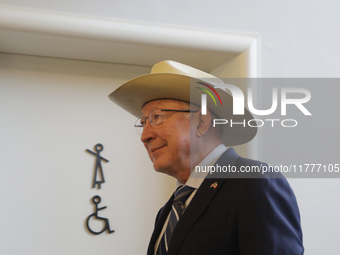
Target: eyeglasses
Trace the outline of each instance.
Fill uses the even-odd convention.
[[[142,117],[138,118],[134,126],[138,135],[141,135],[143,132],[144,127],[146,124],[146,119],[150,119],[149,120],[150,125],[154,127],[159,125],[164,122],[163,121],[164,119],[163,112],[196,112],[198,111],[182,110],[162,109],[155,109],[149,113],[148,117]]]

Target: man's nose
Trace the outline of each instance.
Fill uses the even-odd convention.
[[[146,122],[145,127],[144,125],[143,131],[141,135],[141,141],[144,143],[151,139],[155,138],[155,134],[154,130],[149,121],[149,119],[147,119]]]

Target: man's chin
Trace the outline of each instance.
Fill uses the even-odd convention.
[[[162,173],[166,173],[164,169],[163,168],[159,168],[154,166],[154,170],[157,172]]]
[[[156,164],[158,163],[154,161],[153,165],[154,169],[156,172],[168,174],[169,169],[167,169],[169,168],[165,166],[160,164]]]

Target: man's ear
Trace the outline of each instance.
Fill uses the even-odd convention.
[[[206,115],[202,115],[200,110],[198,113],[198,120],[197,131],[196,135],[197,137],[201,137],[205,135],[208,131],[210,127],[212,118],[211,114],[209,110],[208,109]]]

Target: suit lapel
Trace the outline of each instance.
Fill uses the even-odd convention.
[[[222,186],[226,179],[222,179],[206,178],[201,185],[185,212],[182,216],[180,220],[177,224],[170,241],[168,255],[176,255],[179,248],[187,233],[191,227],[199,218],[207,207],[214,196],[221,186]],[[234,165],[235,161],[239,157],[233,148],[229,148],[218,160],[215,164],[222,165]],[[217,185],[214,189],[214,183],[217,183]],[[166,218],[169,212],[168,211],[165,217]],[[170,212],[171,205],[169,210]]]

